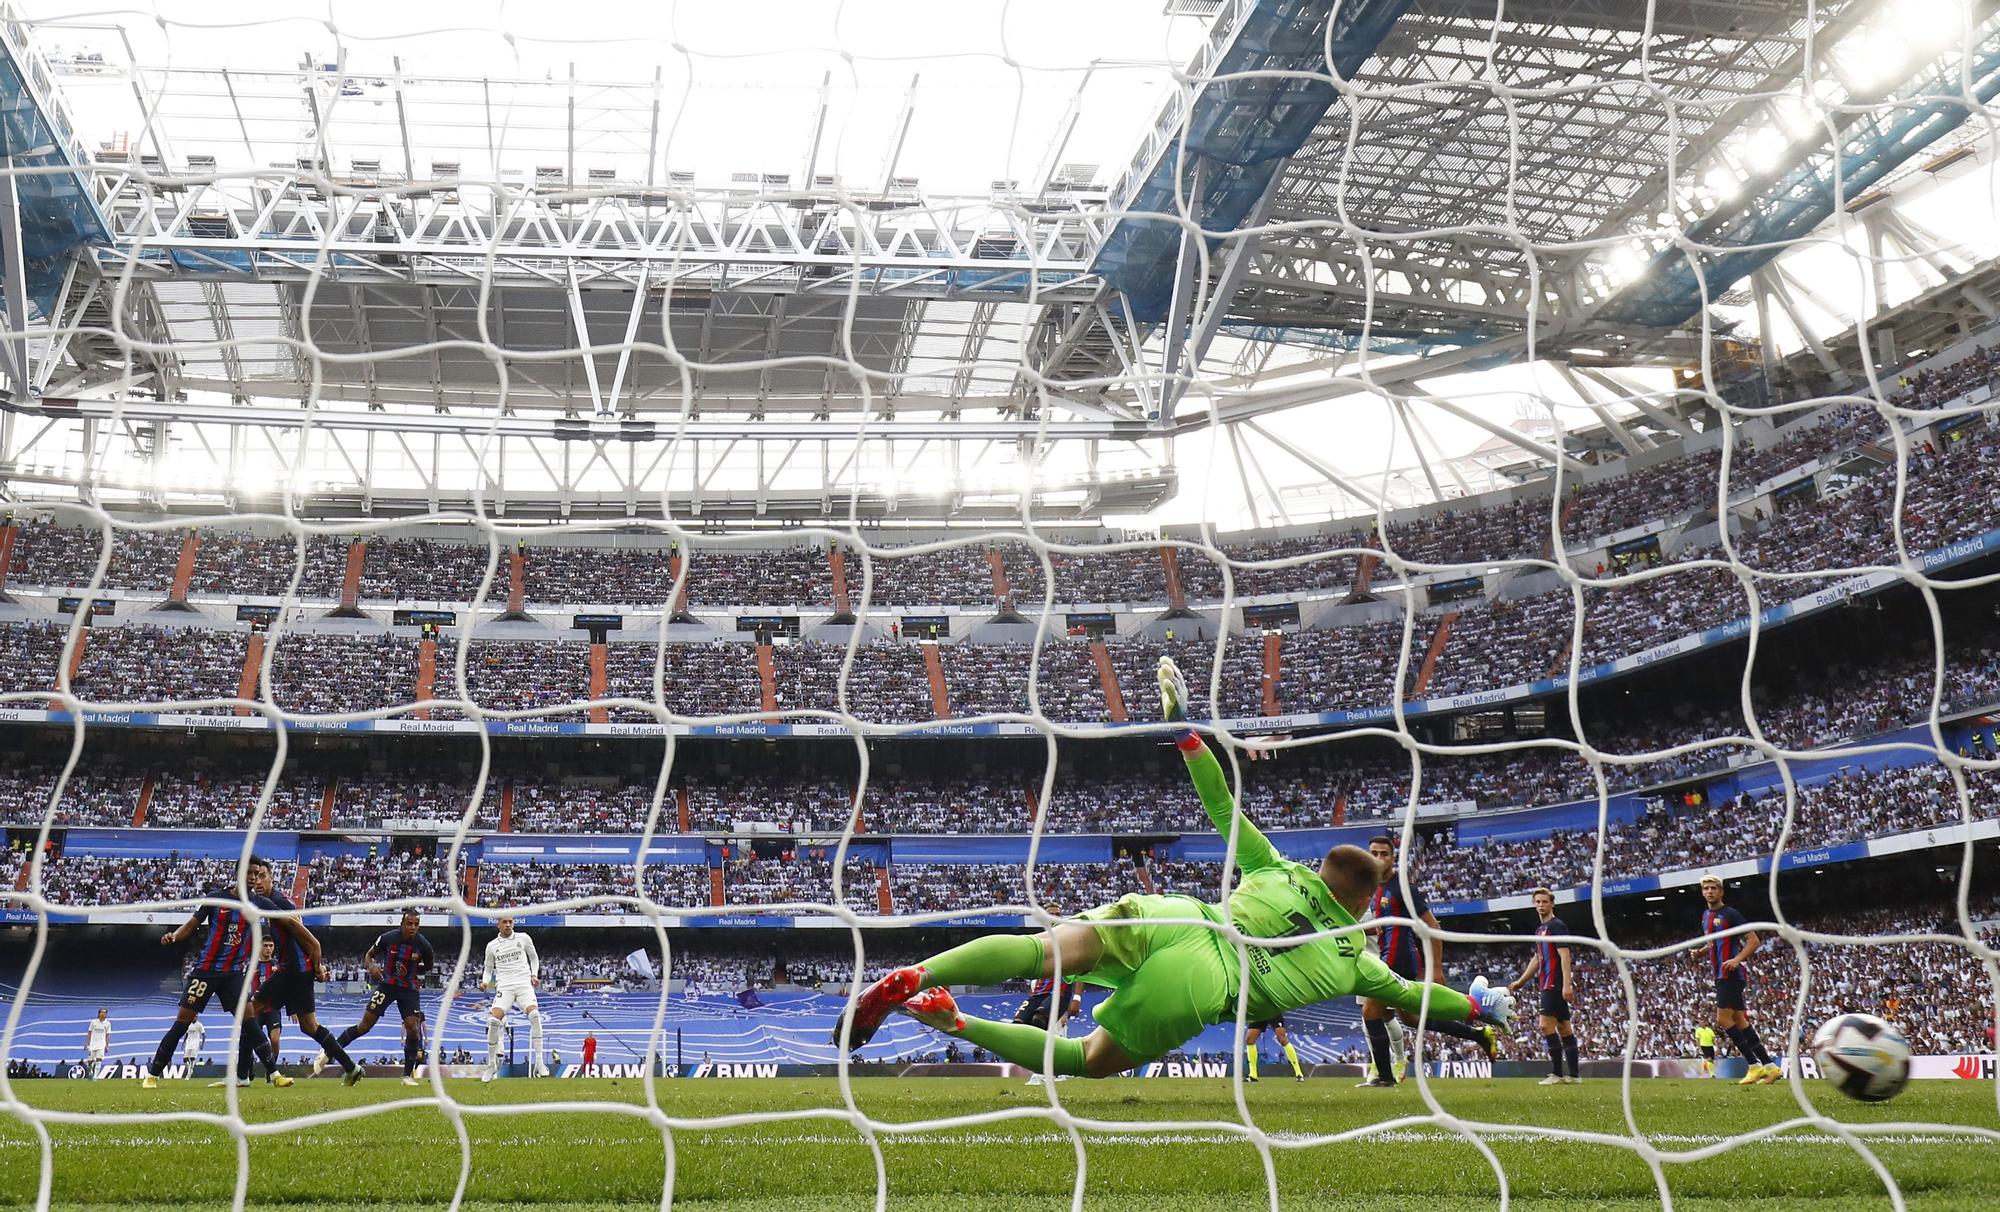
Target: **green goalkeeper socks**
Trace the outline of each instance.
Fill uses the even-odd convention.
[[[1302,1070],[1295,1048],[1289,1043],[1282,1044],[1282,1049],[1290,1064],[1292,1070],[1295,1075],[1302,1075]]]
[[[1026,1024],[993,1022],[967,1016],[963,1018],[964,1028],[953,1034],[1010,1062],[1036,1072],[1043,1072],[1045,1046],[1050,1038],[1046,1031]],[[1083,1040],[1058,1037],[1054,1040],[1053,1073],[1058,1076],[1080,1076],[1085,1074],[1085,1053]]]
[[[1259,1078],[1259,1055],[1256,1047],[1252,1045],[1246,1048],[1247,1076],[1253,1079]]]
[[[1043,974],[1043,944],[1038,936],[1001,934],[979,938],[924,961],[924,987],[999,984],[1010,980],[1040,978]]]

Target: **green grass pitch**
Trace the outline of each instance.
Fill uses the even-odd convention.
[[[672,1133],[675,1207],[715,1212],[872,1209],[876,1171],[864,1138],[844,1119],[813,1115],[842,1106],[834,1080],[661,1080],[660,1109],[679,1120],[781,1111],[787,1118],[731,1127],[680,1127]],[[489,1085],[453,1080],[449,1092],[473,1111],[506,1103],[549,1103],[548,1111],[465,1116],[474,1155],[465,1206],[475,1209],[659,1208],[667,1157],[660,1130],[645,1118],[575,1108],[584,1099],[644,1106],[641,1082],[516,1080]],[[1085,1207],[1116,1212],[1247,1212],[1268,1206],[1266,1173],[1255,1146],[1210,1124],[1241,1121],[1230,1084],[1220,1080],[1134,1079],[1060,1084],[1063,1105],[1088,1120],[1182,1122],[1189,1126],[1133,1135],[1108,1126],[1085,1128]],[[458,1181],[460,1153],[451,1122],[433,1105],[414,1105],[252,1138],[249,1206],[372,1210],[444,1206]],[[1068,1209],[1078,1164],[1069,1135],[1046,1119],[1020,1118],[942,1131],[881,1134],[890,1208],[926,1212],[1003,1212]],[[1272,1150],[1281,1208],[1451,1211],[1496,1206],[1500,1184],[1477,1148],[1432,1125],[1402,1125],[1377,1138]],[[222,1127],[184,1122],[54,1123],[54,1207],[118,1210],[227,1206],[235,1178],[235,1145]],[[1804,1129],[1666,1168],[1678,1209],[1888,1209],[1887,1190],[1858,1154],[1824,1130]],[[1630,1151],[1609,1145],[1537,1139],[1515,1128],[1499,1132],[1490,1144],[1505,1167],[1515,1207],[1527,1210],[1659,1207],[1649,1169]],[[1723,1082],[1645,1080],[1633,1083],[1637,1126],[1665,1150],[1692,1151],[1799,1115],[1788,1087],[1738,1088]],[[1929,1129],[1875,1139],[1875,1149],[1915,1210],[2000,1208],[2000,1139]],[[1349,1081],[1269,1079],[1244,1091],[1253,1122],[1284,1145],[1426,1112],[1413,1083],[1393,1092],[1354,1089]],[[1626,1130],[1616,1081],[1550,1088],[1519,1080],[1433,1082],[1445,1109],[1470,1120],[1615,1133]],[[1044,1089],[987,1079],[854,1080],[859,1109],[879,1120],[904,1124],[974,1113],[1047,1108]],[[1809,1084],[1816,1109],[1845,1123],[1915,1122],[2000,1129],[1992,1082],[1921,1082],[1890,1104],[1863,1107]],[[185,1081],[147,1092],[132,1083],[16,1082],[16,1097],[34,1107],[84,1116],[149,1111],[223,1111],[223,1092]],[[372,1078],[352,1091],[327,1080],[241,1091],[245,1118],[266,1121],[429,1094]],[[38,1171],[35,1137],[17,1117],[0,1117],[0,1208],[32,1206]]]

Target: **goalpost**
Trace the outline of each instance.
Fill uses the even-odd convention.
[[[273,747],[234,869],[240,887],[261,836],[316,821],[283,784],[301,740],[331,729],[474,735],[482,760],[443,859],[451,887],[328,908],[441,915],[453,994],[478,983],[472,931],[506,912],[612,909],[645,924],[673,974],[676,928],[720,905],[668,899],[649,850],[681,829],[673,782],[683,739],[725,733],[851,737],[866,807],[877,740],[939,731],[882,707],[873,646],[908,606],[879,600],[883,579],[938,553],[1035,585],[1010,601],[1032,646],[1024,711],[948,718],[953,729],[1035,749],[1043,761],[1023,885],[1002,911],[1059,923],[1033,882],[1064,757],[1165,726],[1125,681],[1127,721],[1065,719],[1045,705],[1047,655],[1085,613],[1134,618],[1163,652],[1199,633],[1201,726],[1241,787],[1247,762],[1378,738],[1408,755],[1409,804],[1387,827],[1412,882],[1430,770],[1478,755],[1557,752],[1586,767],[1598,801],[1589,887],[1569,905],[1620,982],[1627,1056],[1640,1045],[1641,970],[1698,942],[1691,922],[1666,946],[1620,946],[1607,917],[1619,769],[1734,748],[1772,764],[1784,803],[1775,849],[1722,856],[1774,909],[1752,925],[1805,975],[1783,1028],[1791,1108],[1765,1128],[1688,1145],[1644,1128],[1627,1064],[1618,1122],[1587,1130],[1463,1117],[1418,1066],[1423,1112],[1328,1136],[1279,1130],[1231,1078],[1233,1120],[1095,1120],[1050,1083],[1032,1113],[1073,1142],[1081,1208],[1091,1134],[1221,1133],[1256,1148],[1273,1212],[1282,1198],[1275,1153],[1424,1128],[1476,1147],[1504,1205],[1514,1187],[1496,1140],[1541,1139],[1620,1149],[1644,1163],[1665,1206],[1679,1169],[1794,1127],[1833,1134],[1905,1202],[1877,1141],[1917,1133],[2000,1142],[1992,1127],[1827,1115],[1800,1077],[1815,945],[1959,947],[2000,990],[2000,958],[1973,918],[1979,779],[1996,761],[1951,746],[1945,599],[1987,583],[1958,571],[2000,543],[1976,518],[1991,387],[1950,372],[1985,341],[2000,20],[1969,6],[1835,6],[1709,30],[1707,9],[1465,15],[1398,0],[1171,3],[1146,55],[1102,17],[1012,0],[940,30],[819,13],[792,29],[677,9],[663,28],[578,36],[562,12],[454,34],[314,21],[314,64],[276,64],[231,119],[231,57],[258,54],[255,34],[163,18],[122,63],[90,20],[6,15],[0,89],[32,111],[36,139],[1,166],[0,237],[24,248],[5,268],[8,483],[16,504],[101,533],[85,583],[24,590],[6,621],[64,626],[48,681],[0,692],[10,723],[64,725],[70,743],[7,905],[35,941],[0,1042],[10,1056],[59,928],[137,911],[179,920],[188,898],[76,907],[48,893],[64,792],[142,716],[171,728],[260,730]],[[1955,801],[1929,845],[1953,848],[1954,929],[1849,935],[1800,927],[1783,906],[1804,763],[1894,753],[1942,768]],[[462,857],[496,814],[495,740],[559,727],[662,744],[626,891],[504,907],[467,898]],[[782,540],[838,554],[823,625],[844,644],[832,703],[767,702],[722,714],[679,713],[677,626],[705,570]],[[223,614],[174,568],[167,620],[260,635],[241,692],[98,700],[76,686],[101,597],[122,614],[163,600],[123,584],[154,544],[192,529],[294,540],[274,614]],[[1893,591],[1921,601],[1935,658],[1921,736],[1802,750],[1772,739],[1751,695],[1767,631]],[[482,641],[521,625],[519,543],[551,539],[671,559],[666,591],[615,616],[655,635],[649,693],[506,697],[478,682]],[[288,711],[273,691],[284,639],[347,611],[410,632],[444,611],[451,633],[422,640],[433,696],[362,710]],[[1600,748],[1582,703],[1590,684],[1663,660],[1740,642],[1745,673],[1729,731]],[[470,599],[349,597],[364,542],[447,534],[484,546]],[[659,1079],[669,1006],[661,993],[647,1045],[643,1104],[570,1100],[561,1109],[641,1118],[660,1132],[671,1205],[676,1135],[797,1115],[706,1116]],[[378,1104],[252,1121],[232,1088],[216,1112],[133,1113],[225,1127],[237,1145],[235,1208],[248,1200],[251,1138],[382,1113]],[[425,1091],[459,1136],[461,1200],[474,1164],[468,1120],[547,1110],[538,1098],[465,1099],[443,1078],[444,1032],[432,1024]],[[741,911],[841,919],[863,981],[871,892],[850,887],[851,819],[833,850],[831,898]],[[1571,734],[1439,742],[1426,721],[1534,701]],[[841,1056],[832,1117],[869,1146],[882,1207],[892,1179],[882,1142],[917,1130],[866,1113]],[[51,1206],[58,1114],[0,1077],[0,1108],[37,1138],[38,1208]],[[1327,679],[1381,687],[1285,704],[1277,671],[1290,644]],[[121,144],[87,121],[129,90],[141,122]],[[990,178],[985,193],[934,194],[921,165]],[[1116,590],[1158,562],[1158,593],[1143,602],[1069,595]],[[519,76],[474,120],[465,75]],[[1521,938],[1398,920],[1457,946]],[[1022,1118],[1011,1106],[922,1125],[953,1130]],[[61,454],[35,454],[31,422],[68,435]],[[1458,623],[1489,652],[1447,656]],[[935,520],[919,543],[894,537],[914,517]],[[1199,520],[1159,524],[1177,495]],[[891,919],[915,927],[970,907]],[[293,165],[255,158],[296,143]]]

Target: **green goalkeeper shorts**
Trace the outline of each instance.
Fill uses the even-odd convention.
[[[1095,1019],[1136,1064],[1152,1061],[1180,1047],[1207,1026],[1232,1015],[1238,990],[1239,966],[1214,929],[1192,922],[1163,922],[1155,919],[1181,918],[1219,922],[1215,907],[1188,896],[1129,894],[1115,902],[1077,915],[1083,920],[1117,924],[1098,927],[1104,957],[1082,981],[1114,988],[1113,994],[1096,1009]]]

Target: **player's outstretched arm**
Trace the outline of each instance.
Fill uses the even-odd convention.
[[[1513,998],[1506,990],[1487,986],[1483,977],[1476,980],[1468,993],[1462,993],[1440,984],[1408,981],[1395,973],[1377,956],[1364,952],[1357,958],[1355,994],[1381,1001],[1397,1010],[1415,1014],[1420,1013],[1428,992],[1430,1018],[1442,1021],[1477,1021],[1504,1027],[1511,1023],[1513,1016]]]
[[[1216,830],[1226,838],[1235,832],[1237,865],[1246,872],[1276,865],[1283,860],[1265,837],[1240,811],[1229,787],[1225,770],[1197,733],[1190,729],[1177,742],[1204,808]],[[1184,676],[1170,657],[1162,657],[1157,668],[1164,718],[1170,721],[1185,721],[1188,696]]]

